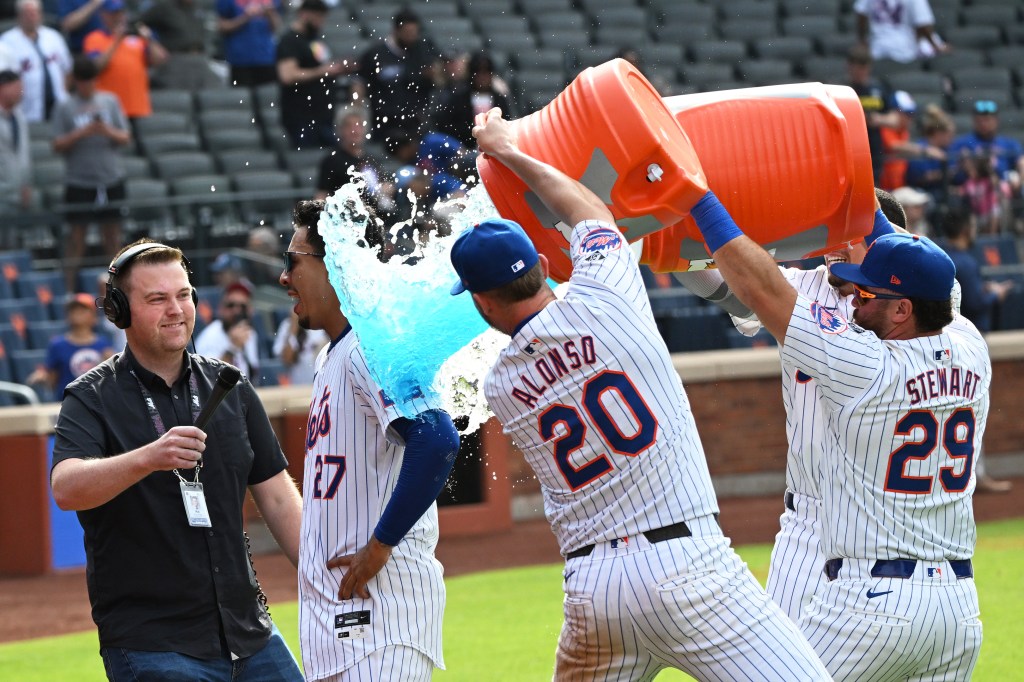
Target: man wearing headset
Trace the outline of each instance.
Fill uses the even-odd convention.
[[[127,347],[67,386],[57,422],[51,478],[52,493],[60,509],[76,510],[85,532],[88,589],[106,673],[110,680],[302,680],[298,666],[271,620],[254,573],[243,528],[242,507],[248,489],[275,538],[294,565],[297,561],[302,501],[286,468],[287,462],[258,396],[244,375],[202,429],[193,425],[214,389],[223,362],[185,351],[194,329],[196,296],[189,280],[188,262],[180,250],[144,239],[121,250],[111,263],[105,296],[96,302],[113,323],[126,331]]]

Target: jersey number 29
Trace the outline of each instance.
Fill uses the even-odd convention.
[[[974,450],[975,416],[971,408],[960,408],[953,412],[940,428],[934,413],[925,409],[908,412],[896,425],[895,434],[901,436],[910,436],[916,428],[924,436],[917,440],[905,443],[890,454],[885,488],[887,492],[914,494],[926,494],[931,492],[934,476],[911,476],[904,473],[908,460],[921,460],[929,458],[941,440],[941,444],[947,455],[954,460],[964,460],[961,473],[956,473],[954,465],[941,467],[939,474],[940,483],[946,492],[963,492],[967,487],[973,466]]]
[[[554,458],[569,487],[575,491],[614,469],[604,453],[576,468],[569,460],[570,455],[584,444],[588,426],[592,424],[612,451],[628,456],[636,456],[654,443],[658,428],[657,420],[629,378],[622,372],[606,370],[586,382],[583,391],[583,406],[589,420],[585,420],[577,408],[561,404],[552,405],[539,416],[539,430],[545,443],[554,439]],[[637,427],[632,435],[625,434],[602,402],[602,396],[609,391],[615,391],[632,413]],[[556,437],[555,428],[559,424],[564,425],[564,433]]]

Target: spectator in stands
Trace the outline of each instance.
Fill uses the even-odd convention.
[[[12,63],[0,63],[0,211],[6,214],[13,213],[29,208],[32,202],[32,167],[28,123],[20,105],[22,99],[23,85],[20,75]]]
[[[83,52],[95,61],[99,74],[97,85],[99,89],[113,93],[118,97],[125,115],[130,119],[148,116],[152,113],[148,69],[152,66],[159,66],[167,60],[168,54],[147,25],[136,21],[129,21],[124,0],[106,0],[100,15],[104,27],[88,34],[83,43]]]
[[[500,107],[506,116],[511,116],[511,102],[508,86],[496,76],[492,59],[486,53],[477,52],[468,59],[466,81],[455,84],[454,88],[441,95],[434,123],[435,129],[459,140],[466,147],[476,146],[472,135],[472,127],[476,115],[486,112],[495,107]]]
[[[229,253],[220,253],[209,267],[216,285],[225,290],[231,285],[239,282],[251,289],[254,285],[246,276],[244,264],[239,256]]]
[[[911,62],[920,57],[928,58],[949,50],[949,46],[934,31],[935,18],[928,0],[856,0],[853,7],[857,17],[857,37],[862,44],[869,45],[873,59],[888,59],[905,63]]]
[[[947,239],[941,244],[953,261],[956,268],[955,276],[961,287],[961,300],[960,313],[972,321],[979,330],[986,333],[992,330],[992,318],[995,305],[1003,301],[1014,286],[1012,280],[1000,281],[985,281],[982,275],[980,264],[972,250],[977,233],[976,225],[972,216],[965,208],[954,208],[948,212],[942,227]],[[1013,487],[1009,481],[994,479],[985,470],[983,452],[978,452],[975,466],[978,492],[1006,493]]]
[[[63,400],[64,388],[75,379],[96,366],[113,354],[113,347],[110,338],[95,331],[97,320],[97,308],[93,297],[85,293],[78,293],[69,299],[65,308],[68,331],[52,339],[48,346],[45,364],[28,378],[27,384],[43,383],[48,387],[55,402]]]
[[[331,340],[323,330],[306,330],[299,325],[297,315],[293,312],[279,324],[272,352],[289,371],[288,376],[290,385],[312,384],[315,368],[315,361],[319,351]]]
[[[234,86],[247,87],[276,82],[277,74],[275,63],[276,49],[274,38],[281,25],[282,4],[280,0],[217,0],[218,30],[222,36],[225,59],[230,66],[230,80]]]
[[[320,38],[328,13],[328,7],[323,0],[302,0],[294,20],[279,41],[276,53],[277,76],[281,91],[281,122],[295,148],[333,148],[336,143],[333,121],[333,105],[336,98],[335,77],[352,70],[348,61],[333,61],[325,44]]]
[[[72,206],[66,216],[70,231],[64,254],[65,276],[68,290],[74,291],[78,269],[85,252],[86,231],[90,222],[97,221],[101,226],[103,250],[111,258],[121,247],[122,213],[117,203],[125,199],[124,174],[120,150],[131,141],[127,120],[115,95],[97,90],[97,66],[86,56],[75,57],[72,73],[75,92],[55,110],[52,123],[54,134],[53,149],[65,157],[65,203]]]
[[[885,156],[881,132],[882,127],[893,125],[896,118],[890,108],[892,97],[891,90],[883,83],[872,76],[872,58],[869,50],[864,45],[854,45],[848,50],[847,57],[848,83],[858,96],[864,110],[875,185],[879,185],[884,164]]]
[[[258,384],[259,340],[252,323],[252,289],[246,284],[240,281],[229,285],[223,291],[218,308],[217,318],[204,328],[195,341],[195,352],[200,355],[216,358],[232,364],[243,372],[253,384]]]
[[[990,158],[995,175],[1002,181],[1006,183],[1010,196],[1016,200],[1021,196],[1022,186],[1021,178],[1024,173],[1024,148],[1018,140],[998,134],[998,104],[991,100],[978,100],[973,104],[972,131],[956,138],[949,147],[948,156],[953,185],[959,185],[966,181],[969,167],[964,167],[964,161],[983,156]]]
[[[394,189],[393,184],[384,183],[382,161],[368,152],[365,145],[369,129],[368,115],[364,107],[350,106],[339,109],[335,118],[335,129],[338,141],[335,147],[326,153],[320,163],[316,186],[316,199],[321,200],[325,199],[351,180],[349,173],[350,168],[361,174],[371,199],[378,199],[382,191],[388,195],[393,195]]]
[[[393,16],[393,30],[387,38],[372,46],[360,56],[356,92],[370,104],[373,120],[372,137],[384,141],[396,130],[403,130],[416,140],[424,133],[434,89],[434,83],[441,60],[440,51],[421,34],[421,20],[412,10],[402,9]]]
[[[911,141],[912,128],[917,109],[916,103],[907,91],[898,90],[893,93],[892,109],[896,112],[894,125],[880,128],[885,156],[879,187],[891,191],[904,185],[909,157],[917,153],[917,145]]]
[[[266,226],[261,226],[250,231],[247,238],[246,248],[248,258],[245,262],[245,269],[250,280],[257,285],[276,285],[281,271],[281,246],[279,237],[273,228]]]
[[[156,33],[169,54],[167,60],[154,74],[154,84],[159,87],[197,90],[220,85],[220,79],[211,71],[206,52],[207,29],[204,18],[196,6],[194,0],[156,0],[142,15],[142,21]]]
[[[946,239],[942,245],[956,266],[956,279],[961,285],[962,295],[960,312],[975,324],[982,333],[992,331],[992,317],[995,304],[1004,300],[1013,287],[1013,280],[997,281],[985,281],[982,276],[980,263],[971,251],[977,235],[977,225],[972,215],[964,208],[954,208],[949,211],[943,224],[943,229]]]
[[[928,194],[912,187],[904,186],[892,190],[892,195],[903,207],[906,217],[906,229],[913,234],[934,238],[932,227],[927,216],[927,211],[932,201]]]
[[[387,156],[384,160],[384,169],[386,173],[397,175],[398,170],[416,165],[419,150],[420,136],[414,137],[406,132],[396,129],[385,141],[385,148]]]
[[[16,0],[18,25],[0,35],[0,43],[6,47],[19,65],[24,91],[22,106],[26,119],[30,122],[49,121],[56,104],[67,98],[65,82],[72,65],[71,56],[63,37],[59,32],[42,24],[43,16],[40,0]]]
[[[942,110],[937,104],[929,103],[924,108],[920,120],[923,136],[915,141],[921,152],[907,163],[906,185],[925,191],[931,198],[931,213],[929,217],[932,222],[936,222],[935,212],[946,206],[948,197],[948,151],[955,134],[955,123],[951,116]]]
[[[85,36],[93,31],[101,29],[103,25],[100,19],[100,10],[108,0],[58,0],[58,12],[61,30],[66,37],[69,49],[75,55],[82,53]]]

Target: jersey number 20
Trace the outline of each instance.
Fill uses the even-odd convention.
[[[952,460],[964,460],[961,473],[956,473],[954,466],[941,467],[938,477],[945,492],[963,492],[967,487],[971,474],[974,456],[975,415],[970,408],[960,408],[953,412],[940,429],[938,421],[931,411],[911,411],[899,420],[895,429],[896,435],[910,436],[915,429],[920,429],[923,437],[918,440],[905,443],[890,454],[885,490],[891,492],[914,494],[926,494],[932,492],[933,476],[910,476],[904,473],[908,460],[924,460],[932,454],[941,439],[941,446]]]
[[[606,370],[586,382],[583,391],[583,406],[589,420],[585,420],[577,408],[561,404],[552,405],[539,416],[540,435],[546,443],[554,438],[554,455],[556,463],[573,492],[614,469],[605,453],[576,468],[569,460],[571,454],[584,445],[588,425],[593,425],[612,451],[628,456],[636,456],[654,443],[658,428],[657,420],[631,381],[624,373]],[[632,435],[625,434],[615,422],[602,402],[602,396],[608,391],[614,391],[631,411],[638,427]],[[564,425],[564,433],[556,437],[555,428],[559,424]]]

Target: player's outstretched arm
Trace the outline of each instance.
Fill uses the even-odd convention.
[[[493,157],[506,166],[528,185],[557,217],[571,227],[583,220],[592,219],[613,223],[614,219],[609,209],[593,192],[577,181],[551,166],[526,154],[519,149],[512,124],[503,119],[499,108],[494,108],[484,114],[478,115],[472,131],[482,152]]]
[[[782,344],[797,300],[797,292],[780,272],[776,263],[764,249],[741,231],[725,208],[710,190],[694,207],[691,212],[724,279],[736,296],[756,314],[766,329]]]
[[[347,568],[339,587],[338,598],[345,600],[355,595],[364,598],[370,598],[367,584],[387,563],[392,550],[435,501],[445,483],[452,468],[459,448],[459,437],[450,416],[441,410],[430,410],[418,415],[416,420],[399,419],[391,425],[405,440],[406,446],[396,486],[368,543],[354,554],[333,558],[326,563],[328,569]]]

